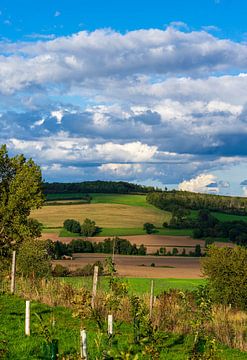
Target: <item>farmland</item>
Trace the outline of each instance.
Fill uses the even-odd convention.
[[[140,206],[139,207],[119,204],[108,204],[101,203],[97,204],[90,204],[47,206],[37,210],[32,211],[31,217],[35,218],[47,227],[52,227],[63,226],[64,219],[73,218],[81,222],[83,222],[86,217],[94,220],[98,226],[109,228],[124,228],[122,227],[131,228],[142,227],[144,222],[150,222],[160,227],[164,221],[168,221],[170,217],[170,214],[154,208],[148,208]]]
[[[177,257],[149,256],[117,255],[114,257],[114,261],[117,271],[120,276],[127,277],[152,278],[156,278],[199,279],[203,277],[200,269],[200,259],[191,257]],[[69,268],[69,269],[74,270],[77,268],[81,268],[90,263],[92,264],[99,260],[103,262],[110,255],[104,254],[75,254],[73,260],[57,260],[53,263],[58,263]]]

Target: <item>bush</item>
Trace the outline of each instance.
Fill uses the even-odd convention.
[[[80,233],[81,229],[81,225],[80,224],[77,220],[72,219],[69,219],[65,220],[63,225],[66,230],[70,232],[76,233]]]
[[[69,273],[70,273],[68,268],[63,266],[60,264],[56,264],[53,270],[52,271],[52,275],[55,277],[65,277],[69,275]]]
[[[151,223],[146,223],[143,225],[143,229],[147,232],[145,233],[150,234],[154,232],[155,226]]]
[[[178,253],[178,249],[177,248],[173,248],[172,253],[173,256],[176,256]]]
[[[70,273],[72,277],[73,276],[92,276],[94,273],[94,266],[98,266],[98,275],[100,276],[104,274],[104,267],[101,261],[97,261],[93,264],[88,264],[86,265],[82,268],[78,268]]]
[[[200,244],[197,244],[195,247],[195,251],[194,255],[197,257],[201,257],[202,255],[201,247]]]
[[[207,251],[207,256],[202,260],[203,272],[208,278],[210,288],[213,298],[217,303],[230,304],[234,307],[243,309],[247,309],[247,249],[243,247],[227,248],[218,248],[214,246],[210,246]]]
[[[51,274],[51,259],[49,255],[47,250],[46,243],[40,240],[29,240],[24,242],[23,242],[20,248],[19,253],[17,259],[17,263],[18,269],[23,275],[23,276],[35,278],[38,277],[43,277],[48,278]]]

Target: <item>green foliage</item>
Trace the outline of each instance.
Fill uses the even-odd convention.
[[[230,214],[243,215],[247,214],[247,199],[242,197],[218,196],[220,195],[206,194],[196,193],[185,191],[179,191],[173,190],[171,191],[155,192],[147,194],[147,201],[151,204],[163,210],[172,211],[176,207],[180,207],[192,210],[197,210],[206,209],[212,211],[218,211]]]
[[[150,234],[154,232],[155,228],[154,224],[150,223],[144,223],[143,228],[146,232],[148,234]]]
[[[96,225],[94,221],[87,218],[86,218],[81,226],[81,234],[86,237],[90,237],[94,235],[95,234],[97,230]]]
[[[60,264],[56,264],[52,271],[52,275],[55,277],[64,277],[69,275],[69,269],[66,267]]]
[[[206,257],[202,261],[203,272],[208,278],[209,284],[214,301],[225,304],[230,304],[234,307],[245,309],[247,309],[247,249],[243,247],[227,248],[218,248],[212,245],[208,248]]]
[[[74,239],[68,244],[63,243],[59,241],[53,242],[51,240],[47,240],[46,243],[47,250],[49,254],[52,259],[61,259],[64,254],[70,256],[74,253],[100,253],[113,254],[111,253],[126,255],[146,255],[146,248],[143,244],[138,247],[134,244],[132,244],[127,240],[116,237],[112,239],[108,238],[101,242],[93,242],[86,240]]]
[[[18,270],[23,276],[32,278],[43,277],[48,278],[51,274],[51,269],[50,258],[46,246],[45,242],[38,240],[26,240],[20,246],[17,258],[17,266]]]
[[[79,221],[72,219],[67,219],[65,220],[63,225],[66,230],[69,231],[73,233],[78,233],[78,235],[81,231],[81,226],[79,222]]]
[[[140,193],[146,193],[156,191],[160,191],[160,189],[155,188],[151,186],[147,186],[139,185],[121,181],[117,182],[111,181],[84,181],[86,182],[74,183],[57,183],[59,182],[51,183],[43,183],[43,189],[45,194],[64,194],[79,193],[83,194],[96,193],[115,193],[119,194]]]
[[[199,257],[203,256],[202,255],[201,247],[200,244],[197,244],[195,247],[195,249],[194,256]]]
[[[8,154],[6,146],[2,146],[0,149],[0,256],[8,257],[11,254],[11,250],[17,248],[22,243],[24,239],[31,239],[40,236],[40,226],[37,221],[29,219],[30,211],[33,209],[41,207],[43,203],[43,197],[41,187],[42,180],[40,168],[30,159],[27,161],[23,155],[19,155],[11,158]]]

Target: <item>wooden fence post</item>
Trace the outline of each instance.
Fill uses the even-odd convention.
[[[113,316],[114,315],[110,314],[108,316],[108,335],[113,335]]]
[[[87,360],[87,337],[86,330],[84,329],[80,331],[81,343],[81,350],[80,352],[81,358]]]
[[[15,280],[16,264],[16,252],[14,249],[12,257],[12,261],[11,278],[11,289],[10,287],[11,294],[14,294],[15,290]]]
[[[30,336],[30,301],[28,300],[26,300],[26,304],[25,319],[25,335]]]
[[[150,299],[150,320],[152,316],[152,315],[154,300],[154,280],[151,280],[151,284]]]
[[[95,304],[95,299],[97,292],[97,288],[98,276],[98,272],[99,268],[98,266],[94,266],[94,270],[93,283],[92,296],[91,305],[93,309]]]

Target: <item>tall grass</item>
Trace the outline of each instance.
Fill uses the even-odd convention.
[[[243,351],[247,351],[247,313],[234,309],[229,306],[215,305],[210,308],[208,318],[205,313],[200,313],[200,307],[197,302],[194,292],[174,289],[162,293],[155,298],[151,321],[153,326],[160,331],[183,335],[186,336],[193,333],[195,325],[200,320],[203,331],[207,337],[213,337],[222,344]],[[76,288],[69,284],[63,282],[58,279],[32,281],[24,278],[19,278],[17,282],[16,294],[24,298],[40,302],[52,306],[63,306],[71,309],[77,316],[81,316],[83,320],[92,318],[105,323],[108,313],[112,313],[116,321],[122,321],[130,324],[132,320],[132,310],[131,299],[134,297],[124,293],[119,296],[108,288],[108,290],[100,289],[97,295],[93,312],[91,306],[91,294],[90,290],[83,288]],[[148,311],[149,305],[149,294],[145,293],[139,297]],[[3,291],[7,289],[3,287]]]

